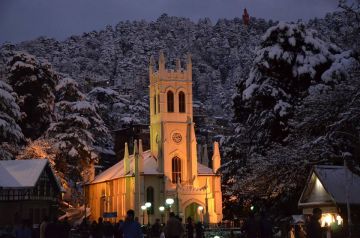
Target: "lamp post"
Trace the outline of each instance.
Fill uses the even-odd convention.
[[[150,209],[152,204],[150,203],[152,202],[146,202],[145,205],[147,211],[148,219],[148,225],[150,225]]]
[[[203,213],[204,207],[203,206],[199,206],[198,209],[198,210],[200,214],[200,220],[203,224]]]
[[[169,205],[169,210],[171,213],[171,207],[173,203],[174,205],[174,199],[170,198],[167,198],[165,202],[168,207]]]
[[[164,221],[163,220],[165,207],[164,206],[160,206],[159,209],[161,216],[161,222],[163,225]]]
[[[174,205],[174,199],[172,198],[167,198],[165,201],[166,204],[168,208],[168,217],[170,213],[171,211],[171,207],[173,203]]]
[[[145,205],[143,205],[142,204],[141,209],[143,212],[143,219],[142,224],[144,225],[145,211],[147,209]]]

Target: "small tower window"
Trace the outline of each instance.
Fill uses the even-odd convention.
[[[181,159],[178,157],[174,157],[172,160],[172,183],[180,183],[181,181]]]
[[[154,107],[154,113],[155,115],[157,111],[156,110],[157,103],[156,102],[156,96],[155,94],[153,99],[154,101],[154,105],[153,103]]]
[[[174,93],[172,91],[168,91],[167,96],[167,108],[168,110],[166,111],[170,112],[174,112]]]
[[[181,113],[185,113],[185,96],[184,92],[180,91],[179,96],[179,112]]]
[[[154,199],[154,188],[150,186],[146,189],[146,202],[150,202],[151,203],[151,207],[149,208],[149,212],[150,214],[154,214],[154,206],[155,208]]]

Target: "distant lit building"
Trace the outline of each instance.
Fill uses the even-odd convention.
[[[40,224],[44,216],[57,215],[58,205],[61,198],[61,187],[52,170],[47,160],[43,159],[33,159],[31,160],[8,160],[0,161],[0,225],[19,224],[22,219],[30,219],[33,224]]]
[[[199,161],[193,120],[192,83],[192,62],[189,54],[187,60],[186,69],[181,68],[180,60],[176,60],[176,70],[169,70],[165,68],[165,56],[160,52],[159,67],[158,72],[154,69],[155,63],[152,57],[150,61],[149,73],[150,81],[150,133],[149,140],[150,150],[144,150],[142,139],[133,143],[133,154],[129,155],[128,143],[125,143],[123,160],[98,175],[86,188],[87,205],[90,206],[92,220],[102,216],[117,219],[124,219],[127,209],[134,209],[137,217],[146,222],[163,217],[170,209],[184,218],[191,217],[196,221],[200,220],[212,223],[216,223],[222,221],[222,204],[221,177],[217,172],[221,161],[218,142],[214,143],[211,167],[208,167],[208,160]]]

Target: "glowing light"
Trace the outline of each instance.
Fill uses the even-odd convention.
[[[162,212],[166,209],[165,208],[164,206],[160,206],[159,209],[160,212]]]
[[[337,223],[338,225],[342,225],[343,224],[343,220],[341,216],[337,215],[336,217]]]
[[[204,208],[203,206],[199,206],[198,209],[201,213],[202,212]]]
[[[252,205],[250,208],[251,212],[252,211],[254,210],[254,206]]]
[[[336,221],[335,220],[335,219],[333,214],[329,213],[324,213],[323,215],[322,213],[321,221],[321,225],[322,227],[329,226]]]
[[[145,205],[146,208],[150,208],[151,207],[151,203],[150,202],[146,202]]]
[[[141,208],[143,211],[146,210],[146,206],[144,205],[142,205]]]
[[[214,236],[214,238],[220,238],[220,236],[216,236],[218,235]]]
[[[167,205],[171,206],[174,202],[174,199],[170,198],[167,198],[169,199],[165,199],[167,200],[165,201]]]

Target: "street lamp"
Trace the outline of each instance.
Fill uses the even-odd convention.
[[[147,211],[148,219],[148,225],[150,225],[150,214],[151,202],[146,202],[145,205]]]
[[[144,204],[143,206],[142,204],[141,209],[143,212],[143,220],[142,224],[144,225],[145,211],[147,208]]]
[[[203,221],[203,213],[204,207],[203,206],[199,206],[198,208],[200,215],[201,219],[200,219],[202,223]]]
[[[174,205],[174,199],[170,198],[167,198],[165,202],[169,207],[170,213],[171,211],[171,207],[173,203]]]
[[[165,207],[164,206],[160,206],[159,209],[159,210],[161,214],[161,223],[163,224],[164,223],[163,219],[164,213],[163,213],[165,209]]]

